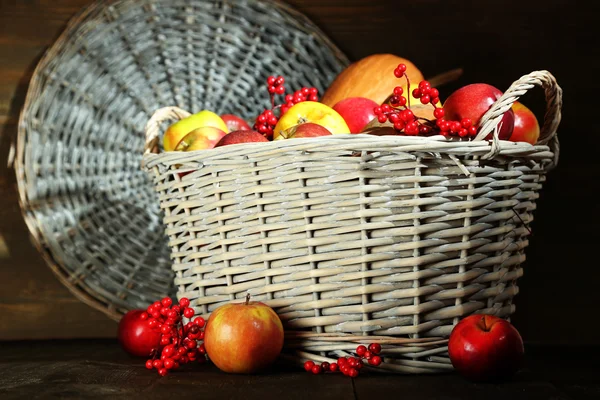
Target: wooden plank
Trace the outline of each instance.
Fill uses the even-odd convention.
[[[314,376],[305,372],[300,368],[277,363],[264,373],[248,375],[224,374],[210,364],[188,364],[164,377],[159,377],[156,372],[145,370],[143,359],[131,357],[124,353],[114,341],[80,340],[76,341],[41,341],[0,345],[1,357],[0,396],[5,399],[40,398],[87,398],[152,399],[200,397],[204,399],[242,399],[246,400],[295,399],[344,399],[403,398],[463,400],[478,399],[502,400],[509,399],[596,399],[600,389],[597,377],[599,372],[597,360],[598,348],[576,347],[545,347],[527,348],[524,366],[513,379],[500,384],[478,384],[469,382],[456,373],[432,375],[381,375],[364,371],[354,380],[339,373]]]
[[[18,344],[10,346],[0,362],[0,368],[11,370],[10,374],[0,375],[0,395],[3,399],[22,398],[34,395],[43,398],[59,397],[84,398],[90,397],[163,399],[172,396],[179,398],[226,399],[264,400],[271,399],[354,399],[352,381],[340,374],[313,376],[304,371],[277,364],[260,374],[248,375],[225,374],[209,364],[189,364],[161,379],[155,371],[147,371],[144,366],[144,359],[129,357],[113,342],[98,342],[76,341],[72,342],[50,342],[42,347],[38,343],[26,348]],[[15,349],[21,349],[21,355],[16,354]]]

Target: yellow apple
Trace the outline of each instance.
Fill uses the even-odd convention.
[[[285,139],[283,132],[296,125],[311,122],[320,125],[327,129],[332,134],[349,134],[350,130],[343,117],[336,111],[330,107],[319,102],[305,101],[296,104],[289,109],[279,120],[274,129],[273,136],[273,140],[280,140]]]
[[[273,309],[261,302],[250,302],[248,297],[245,303],[229,303],[221,306],[212,312],[205,328],[204,344],[209,358],[220,370],[230,373],[253,373],[261,371],[273,363],[279,355],[282,349],[284,341],[284,330],[280,319]]]
[[[205,126],[193,130],[183,137],[174,150],[177,151],[192,151],[197,150],[212,149],[227,133],[220,129],[209,126]]]
[[[218,129],[225,133],[229,132],[226,124],[220,116],[208,110],[203,110],[179,121],[171,125],[164,134],[163,145],[165,151],[173,151],[184,137],[193,130],[203,127],[213,127]]]

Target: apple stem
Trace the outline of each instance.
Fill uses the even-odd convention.
[[[245,305],[248,305],[251,297],[250,293],[247,293],[245,303]]]

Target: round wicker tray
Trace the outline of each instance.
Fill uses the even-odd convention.
[[[175,105],[195,112],[207,108],[219,113],[235,113],[248,119],[266,104],[267,96],[255,95],[269,74],[283,74],[291,87],[314,86],[322,91],[348,63],[347,59],[310,20],[284,4],[269,0],[114,0],[95,2],[72,19],[64,32],[39,63],[32,78],[20,120],[15,165],[23,214],[36,245],[55,274],[79,299],[117,319],[129,309],[145,307],[158,298],[175,293],[173,273],[158,200],[150,178],[139,168],[145,141],[144,125],[154,110],[165,105]]]

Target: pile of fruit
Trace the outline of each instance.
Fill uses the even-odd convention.
[[[134,356],[149,357],[145,364],[147,369],[156,369],[159,375],[163,376],[185,364],[196,362],[202,364],[209,360],[221,370],[228,373],[254,373],[264,370],[275,362],[283,349],[284,329],[280,319],[273,309],[261,302],[251,302],[248,294],[245,302],[224,304],[213,311],[207,322],[200,316],[194,318],[195,312],[187,298],[183,298],[176,304],[169,297],[153,303],[145,310],[130,310],[119,322],[118,339],[123,349]],[[451,362],[461,375],[473,381],[500,381],[508,379],[519,370],[524,353],[523,342],[519,333],[511,323],[495,316],[475,314],[462,319],[454,328],[449,338],[448,349]],[[356,379],[364,365],[375,368],[384,363],[387,349],[375,341],[366,345],[360,344],[352,355],[337,358],[334,362],[305,360],[303,366],[307,372],[316,375],[327,373],[339,373]],[[388,355],[394,355],[393,349]]]
[[[270,97],[270,107],[264,110],[250,123],[233,114],[218,115],[210,110],[202,110],[169,126],[164,134],[163,145],[165,151],[185,151],[204,150],[234,144],[342,134],[360,134],[424,136],[442,135],[460,140],[471,140],[477,135],[481,118],[503,93],[499,89],[484,83],[469,84],[456,90],[442,103],[439,90],[426,80],[416,66],[408,60],[389,54],[374,54],[352,64],[338,75],[319,101],[318,89],[311,87],[303,87],[292,93],[286,93],[285,78],[281,76],[269,76],[265,86]],[[502,117],[499,133],[500,140],[520,141],[535,144],[539,138],[540,126],[533,112],[521,103],[516,102]]]

